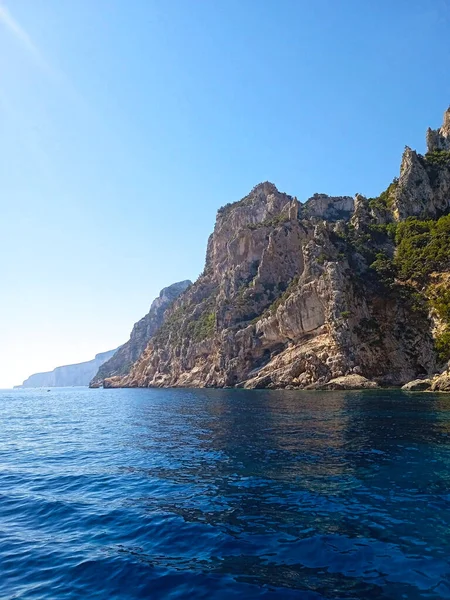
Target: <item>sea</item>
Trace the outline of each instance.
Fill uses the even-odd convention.
[[[181,599],[349,599],[450,599],[450,395],[379,390],[360,392],[251,391],[240,390],[48,388],[0,391],[0,599],[90,600]]]

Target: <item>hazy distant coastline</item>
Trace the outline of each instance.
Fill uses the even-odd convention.
[[[20,385],[14,387],[16,388],[59,387],[76,386],[87,386],[98,370],[100,366],[112,357],[117,349],[97,354],[94,359],[84,362],[57,367],[52,371],[32,374]]]

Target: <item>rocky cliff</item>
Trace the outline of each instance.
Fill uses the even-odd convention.
[[[90,387],[96,387],[102,385],[104,379],[113,376],[122,376],[127,374],[133,364],[140,356],[146,347],[150,339],[162,324],[165,311],[181,293],[185,291],[193,282],[187,280],[175,283],[161,290],[160,294],[152,303],[149,312],[139,321],[134,326],[130,335],[130,339],[117,350],[112,357],[101,365],[93,378],[91,375]]]
[[[369,387],[380,385],[399,385],[416,378],[426,378],[443,368],[450,355],[450,297],[446,283],[450,265],[450,205],[449,109],[441,129],[427,132],[428,152],[423,156],[406,147],[399,175],[379,197],[330,197],[319,193],[303,204],[267,182],[257,185],[244,199],[221,208],[208,243],[204,273],[165,311],[163,323],[126,375],[107,378],[104,386],[223,386],[313,388]]]
[[[20,387],[28,388],[41,387],[57,387],[80,386],[87,386],[94,375],[102,364],[103,364],[113,356],[116,350],[112,350],[107,352],[97,354],[94,359],[81,363],[57,367],[53,371],[34,374],[27,378]]]

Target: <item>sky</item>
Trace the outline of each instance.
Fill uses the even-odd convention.
[[[245,196],[255,184],[267,179],[302,202],[315,193],[377,196],[397,174],[405,144],[424,152],[426,127],[437,128],[450,101],[450,0],[183,0],[0,0],[0,388],[19,384],[30,374],[85,360],[127,341],[133,323],[143,316],[160,289],[176,281],[196,278],[203,268],[207,239],[213,228],[217,208]]]

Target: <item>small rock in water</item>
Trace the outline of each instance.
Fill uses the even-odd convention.
[[[408,391],[424,391],[430,389],[432,383],[430,379],[417,379],[412,381],[411,381],[402,386],[401,390]]]

